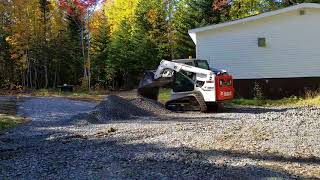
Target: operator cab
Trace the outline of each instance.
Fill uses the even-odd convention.
[[[187,92],[194,91],[195,87],[197,87],[197,85],[193,83],[196,80],[195,73],[183,71],[182,69],[181,73],[175,73],[174,80],[173,88],[173,92]],[[210,68],[208,63],[206,60],[194,59],[179,59],[177,60],[173,60],[173,62],[184,64],[191,66],[197,67],[203,69],[210,70]]]
[[[216,68],[211,68],[206,60],[192,59],[181,59],[179,60],[175,60],[172,62],[180,63],[212,71],[215,75],[215,77],[214,81],[207,82],[205,83],[215,83],[216,99],[218,101],[222,101],[232,99],[234,96],[233,80],[232,76],[228,74],[225,70],[215,69]],[[196,74],[191,72],[181,71],[181,73],[175,73],[174,79],[173,92],[177,93],[182,92],[187,92],[194,91],[196,87],[202,87],[202,86],[205,82],[201,82],[197,81],[196,85],[192,82],[196,81],[195,75]]]

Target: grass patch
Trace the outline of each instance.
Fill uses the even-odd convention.
[[[161,88],[159,93],[158,100],[163,103],[168,101],[169,99],[170,101],[171,95],[171,89]]]
[[[9,128],[13,128],[20,124],[24,123],[25,122],[24,118],[23,118],[12,116],[0,114],[0,131],[2,131]]]
[[[263,99],[242,99],[244,98],[234,99],[232,102],[231,100],[231,104],[238,105],[257,106],[309,106],[320,106],[320,95],[313,97],[300,98],[296,97],[285,98],[277,100]]]
[[[24,118],[16,116],[16,107],[17,99],[8,97],[9,98],[1,98],[0,101],[0,135],[1,133],[1,132],[9,128],[11,128],[16,127],[16,126],[25,122],[27,121]]]
[[[315,97],[309,98],[307,98],[297,102],[298,105],[307,105],[316,106],[320,106],[320,95]]]

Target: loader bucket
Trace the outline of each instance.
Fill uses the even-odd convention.
[[[138,94],[142,96],[143,97],[155,100],[159,99],[158,98],[159,92],[159,88],[164,87],[172,83],[173,82],[173,78],[161,78],[156,80],[154,79],[154,75],[155,71],[148,71],[144,73],[144,77],[143,78],[140,82],[138,90]]]

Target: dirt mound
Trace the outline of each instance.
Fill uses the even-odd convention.
[[[114,95],[109,96],[94,108],[94,110],[88,113],[80,114],[72,118],[74,123],[78,124],[97,123],[103,123],[112,120],[124,120],[131,119],[137,117],[151,117],[159,115],[162,113],[168,113],[169,111],[165,109],[165,107],[160,103],[156,101],[150,100],[143,98],[137,98],[130,100],[125,99]]]

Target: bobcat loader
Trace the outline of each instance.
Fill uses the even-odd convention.
[[[214,108],[216,111],[221,102],[233,99],[234,96],[233,79],[225,70],[210,69],[207,60],[189,59],[183,59],[181,60],[177,60],[171,61],[163,60],[158,67],[157,70],[149,71],[145,72],[143,79],[140,82],[138,90],[138,94],[146,98],[157,100],[159,92],[159,88],[166,87],[172,89],[171,98],[166,104],[166,108],[173,111],[197,111],[206,112]]]

